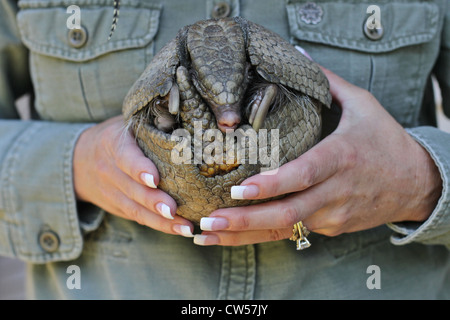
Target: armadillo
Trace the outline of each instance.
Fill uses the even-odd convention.
[[[159,187],[173,197],[178,205],[177,214],[196,223],[218,208],[249,205],[271,200],[231,200],[230,189],[247,178],[258,173],[276,174],[276,168],[298,157],[319,142],[322,127],[321,116],[322,107],[329,108],[331,103],[328,81],[318,65],[304,56],[283,38],[259,25],[240,17],[230,18],[203,20],[181,29],[175,38],[164,46],[156,55],[129,91],[123,103],[123,113],[127,127],[131,129],[143,153],[154,162],[158,169],[160,177]],[[236,144],[244,156],[239,158],[235,149],[226,148],[226,141],[239,140],[238,131],[247,139],[247,143]],[[222,155],[213,161],[204,159],[206,149],[212,155]],[[267,158],[277,161],[268,165]],[[251,161],[255,155],[260,157],[255,161]]]

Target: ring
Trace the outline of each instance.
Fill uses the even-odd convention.
[[[303,225],[302,221],[297,222],[299,223],[294,224],[293,229],[293,234],[290,238],[290,240],[295,241],[297,246],[297,250],[302,250],[310,247],[312,245],[311,244],[306,237],[309,235],[310,231]]]

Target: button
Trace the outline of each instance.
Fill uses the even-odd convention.
[[[43,250],[49,253],[55,252],[59,247],[60,242],[57,234],[51,230],[45,230],[40,233],[38,238],[39,242],[39,244]]]
[[[79,48],[83,47],[86,43],[88,39],[88,35],[86,30],[82,25],[80,29],[70,29],[68,33],[68,37],[69,45],[74,48]]]
[[[370,22],[371,24],[373,20],[371,20],[367,19],[364,24],[363,29],[365,36],[369,39],[375,41],[381,39],[384,33],[384,30],[382,25],[380,24],[382,23],[378,23],[378,25],[370,25]],[[378,28],[375,27],[377,26]]]
[[[212,18],[218,19],[228,17],[231,11],[230,6],[228,3],[224,2],[219,2],[221,3],[218,3],[213,7],[212,12],[211,14]]]

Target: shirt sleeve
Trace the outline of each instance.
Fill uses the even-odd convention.
[[[72,160],[74,147],[80,134],[92,124],[47,122],[38,120],[28,121],[21,121],[15,107],[15,99],[24,93],[31,90],[31,84],[28,68],[28,52],[21,43],[16,24],[17,5],[16,1],[0,1],[0,177],[0,255],[15,257],[31,262],[42,263],[49,261],[76,259],[82,252],[82,233],[95,229],[102,215],[100,209],[87,205],[83,205],[83,213],[78,212],[80,205],[76,200],[73,184]]]
[[[434,210],[430,216],[424,223],[406,222],[402,223],[388,224],[396,233],[391,239],[393,243],[398,245],[407,244],[413,242],[420,242],[426,244],[444,244],[450,248],[450,134],[444,132],[433,127],[416,127],[418,128],[407,129],[408,133],[427,150],[437,166],[440,172],[443,184],[441,196]]]
[[[443,184],[442,189],[442,194],[435,209],[427,220],[423,223],[416,223],[410,222],[391,224],[388,225],[397,233],[390,239],[393,243],[398,245],[407,244],[413,242],[418,242],[426,244],[443,244],[450,248],[450,134],[433,127],[416,127],[418,128],[407,129],[408,133],[427,150],[434,161],[440,172]],[[450,11],[449,1],[447,5],[442,34],[440,54],[434,69],[434,73],[439,83],[441,89],[443,109],[447,116],[450,116]]]

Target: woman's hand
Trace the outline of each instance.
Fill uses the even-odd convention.
[[[428,218],[440,197],[442,183],[438,169],[426,151],[393,119],[370,93],[349,83],[328,70],[324,70],[330,82],[330,90],[334,99],[342,108],[342,117],[337,129],[305,154],[279,168],[274,175],[257,175],[249,178],[233,191],[247,199],[262,199],[284,194],[293,193],[283,199],[253,206],[221,209],[212,213],[209,218],[202,218],[201,228],[205,231],[200,235],[195,235],[194,241],[201,245],[241,245],[289,238],[292,234],[293,224],[301,220],[310,231],[330,236],[372,228],[388,222],[411,221],[423,221]]]
[[[187,220],[175,214],[177,207],[176,202],[167,194],[157,188],[159,177],[157,169],[153,163],[145,156],[137,145],[134,138],[128,130],[124,129],[124,121],[122,116],[118,116],[90,128],[82,133],[75,147],[74,158],[73,162],[75,191],[78,200],[92,203],[112,214],[126,219],[133,220],[141,224],[160,231],[171,234],[177,233],[186,236],[192,236],[193,224]]]

